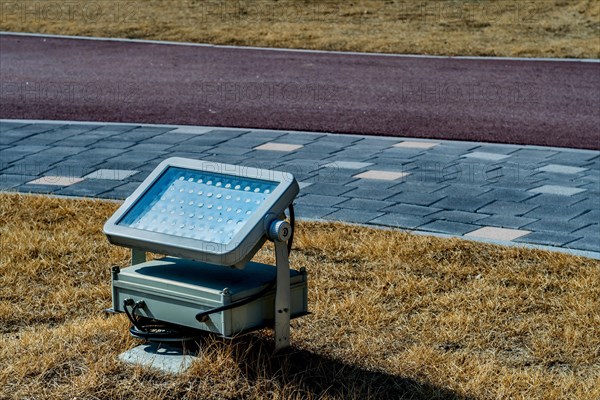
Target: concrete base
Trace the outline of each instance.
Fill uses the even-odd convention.
[[[156,343],[148,343],[136,347],[123,353],[118,356],[119,360],[133,365],[137,365],[158,370],[170,374],[178,374],[184,372],[189,368],[196,357],[191,354],[184,354],[182,349],[178,347],[174,347]]]

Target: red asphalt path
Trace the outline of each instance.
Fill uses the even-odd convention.
[[[19,119],[47,119],[219,126],[353,133],[600,149],[600,64],[560,61],[483,60],[319,53],[91,40],[0,35],[0,118]]]

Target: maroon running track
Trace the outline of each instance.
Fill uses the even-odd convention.
[[[19,36],[3,34],[0,38],[1,119],[42,119],[199,125],[353,133],[600,149],[600,63],[404,57],[270,50]]]

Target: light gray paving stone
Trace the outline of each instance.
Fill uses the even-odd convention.
[[[359,198],[352,198],[344,202],[336,205],[336,206],[341,208],[350,209],[355,209],[371,211],[379,211],[387,207],[394,205],[394,203],[392,202],[376,200]]]
[[[504,241],[512,241],[516,239],[524,236],[530,233],[531,231],[514,229],[485,226],[474,231],[470,232],[465,235],[467,237],[473,237],[485,239]]]
[[[587,170],[587,168],[576,167],[558,164],[549,164],[539,169],[541,171],[550,173],[565,174],[571,175],[581,173]]]
[[[437,220],[419,227],[420,230],[449,234],[454,235],[463,235],[470,232],[474,231],[481,227],[474,225],[466,224],[457,222],[449,221]]]
[[[478,151],[474,151],[463,155],[463,158],[466,158],[480,160],[496,162],[502,160],[503,160],[509,157],[508,155],[494,153]]]
[[[585,191],[585,189],[578,188],[558,185],[543,185],[536,188],[528,190],[532,193],[540,193],[562,195],[567,196],[571,196]]]
[[[354,223],[366,223],[379,217],[384,214],[380,212],[365,211],[350,209],[341,209],[337,211],[326,216],[325,218],[329,220],[340,221],[344,221]]]
[[[508,215],[517,216],[521,216],[531,211],[537,207],[537,205],[534,205],[522,203],[501,201],[493,201],[493,202],[477,210],[479,212],[492,215],[493,214]]]
[[[385,226],[408,229],[415,229],[430,222],[432,220],[427,217],[421,217],[409,215],[400,214],[396,213],[387,213],[383,215],[373,219],[368,222],[372,224]]]
[[[543,245],[550,246],[564,246],[569,243],[573,242],[581,238],[581,236],[563,233],[551,232],[533,232],[515,240],[515,242],[520,242]]]

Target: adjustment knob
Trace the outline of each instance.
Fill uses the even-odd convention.
[[[292,231],[292,227],[288,222],[280,220],[275,220],[277,221],[272,222],[269,228],[268,232],[268,236],[271,240],[280,242],[284,242],[288,240],[291,235]]]

